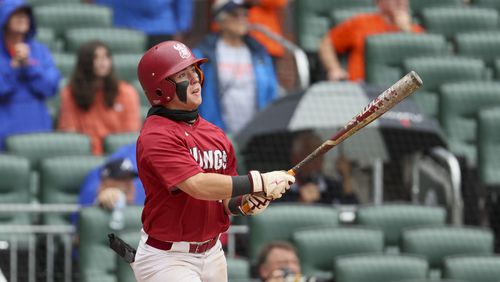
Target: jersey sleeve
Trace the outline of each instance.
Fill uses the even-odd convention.
[[[155,143],[147,146],[147,151],[145,152],[146,157],[146,161],[153,174],[157,176],[164,186],[169,190],[173,188],[179,183],[196,174],[203,172],[203,171],[192,157],[189,150],[185,145],[182,139],[174,134],[167,136],[157,133],[152,133],[143,141]]]

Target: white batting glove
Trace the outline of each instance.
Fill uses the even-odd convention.
[[[255,215],[260,213],[266,209],[271,201],[271,199],[262,196],[247,194],[245,195],[244,195],[242,199],[241,206],[239,207],[240,211],[243,215],[248,216]],[[242,205],[243,207],[246,203],[250,209],[246,212],[242,210]]]
[[[290,189],[290,185],[295,182],[295,177],[291,175],[284,171],[274,171],[266,173],[261,173],[255,170],[248,173],[249,177],[252,183],[253,191],[254,194],[264,194],[265,197],[270,198],[274,200],[280,198],[284,193]]]

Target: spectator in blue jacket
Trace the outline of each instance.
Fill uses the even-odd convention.
[[[224,130],[228,133],[235,134],[241,130],[253,117],[257,113],[278,97],[278,82],[271,58],[266,49],[254,39],[249,36],[248,7],[242,1],[230,0],[217,0],[212,7],[214,18],[218,25],[219,31],[209,35],[193,50],[197,57],[206,57],[209,61],[201,66],[205,77],[202,91],[203,95],[203,102],[199,109],[201,115],[206,119]]]
[[[95,0],[95,3],[109,6],[113,11],[113,20],[115,26],[129,28],[139,30],[145,32],[148,36],[148,49],[160,42],[172,39],[181,40],[184,33],[189,32],[192,26],[193,10],[193,0]]]
[[[136,156],[136,146],[135,142],[131,144],[123,146],[110,156],[105,164],[90,171],[82,184],[80,188],[79,204],[83,206],[88,206],[96,204],[99,197],[99,192],[102,190],[103,178],[117,178],[116,175],[126,174],[128,172],[126,171],[137,172]],[[138,177],[132,177],[135,191],[130,191],[127,201],[129,204],[144,205],[145,195],[143,187]],[[112,161],[119,160],[121,165],[123,162],[123,169],[116,172],[115,166]],[[131,167],[127,166],[122,160],[125,160],[133,166]],[[112,171],[105,172],[106,168],[110,169]],[[111,206],[104,204],[107,208],[111,208]],[[111,166],[106,167],[106,163]],[[112,194],[110,197],[114,197]]]
[[[46,99],[56,94],[59,82],[61,76],[54,63],[48,48],[35,39],[36,27],[30,6],[21,0],[0,1],[0,126],[0,151],[3,150],[5,138],[9,135],[23,133],[48,131],[52,130],[52,120],[45,103]]]

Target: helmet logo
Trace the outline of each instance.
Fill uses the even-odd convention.
[[[173,48],[178,51],[181,58],[186,59],[190,57],[191,55],[188,48],[183,44],[182,43],[178,43],[174,45],[173,44]]]

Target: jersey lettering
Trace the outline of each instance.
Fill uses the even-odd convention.
[[[211,150],[201,151],[196,147],[190,148],[190,153],[201,168],[205,170],[208,169],[212,169],[219,170],[227,168],[227,155],[226,151],[222,150]]]

